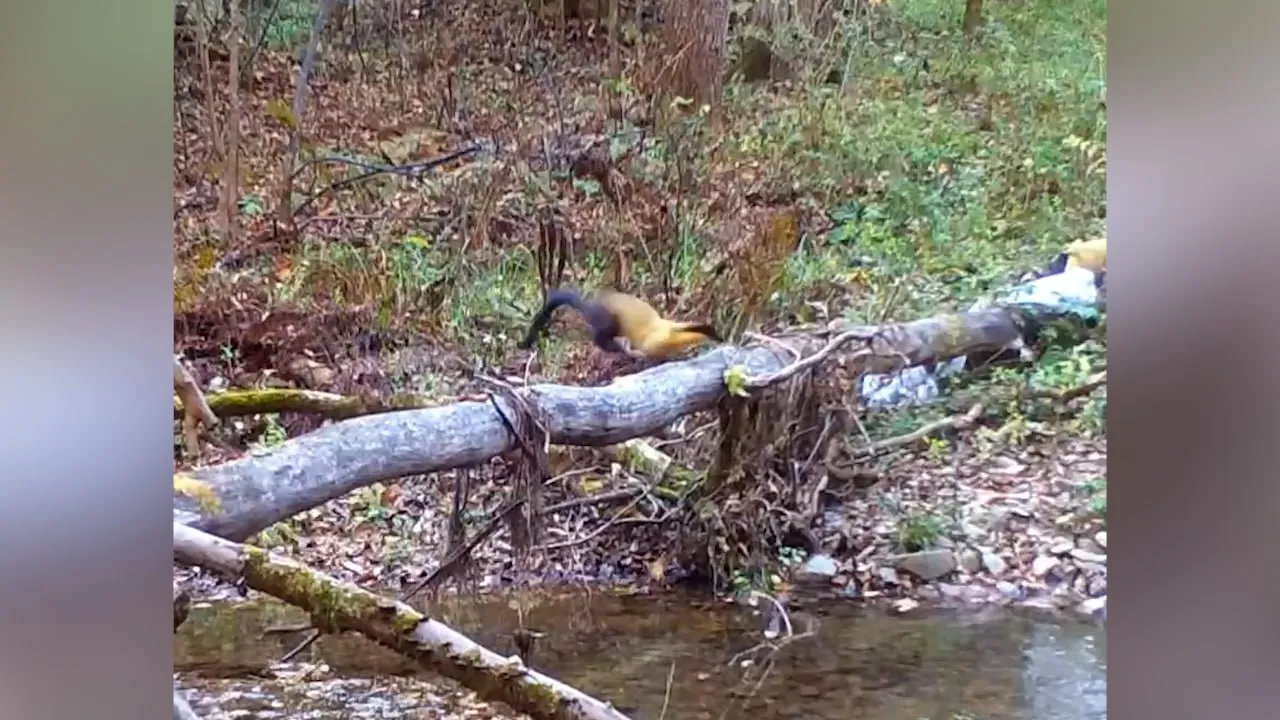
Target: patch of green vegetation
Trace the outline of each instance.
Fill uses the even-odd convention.
[[[275,49],[296,47],[306,42],[320,4],[317,0],[282,0],[278,2],[258,4],[257,10],[248,14],[246,27],[255,43],[258,37],[263,37],[265,46]],[[345,4],[337,3],[334,7],[334,12],[344,12]],[[333,19],[331,14],[329,20]]]
[[[923,512],[921,513],[908,513],[898,520],[896,531],[896,539],[901,549],[905,552],[915,552],[933,548],[943,535],[945,528],[945,521],[932,513]]]
[[[735,116],[769,119],[735,125],[724,140],[724,151],[741,161],[775,169],[799,193],[811,195],[829,207],[838,226],[811,251],[828,257],[792,263],[788,286],[793,290],[864,257],[872,261],[873,306],[884,297],[886,279],[908,277],[911,290],[899,299],[894,317],[913,317],[970,300],[1009,282],[1020,270],[1041,265],[1067,241],[1099,232],[1105,213],[1105,1],[1056,3],[1046,0],[986,6],[986,29],[975,43],[959,35],[961,5],[937,0],[899,0],[862,26],[846,28],[841,53],[845,61],[844,84],[808,84],[784,98],[737,88],[729,92]]]
[[[280,420],[277,413],[262,415],[262,430],[257,439],[252,445],[252,449],[263,449],[273,447],[285,442],[288,438],[287,433]]]
[[[295,546],[298,538],[298,530],[291,521],[285,520],[274,524],[264,529],[248,540],[249,544],[267,550],[282,548],[291,548]]]
[[[1106,480],[1103,476],[1087,479],[1076,484],[1076,494],[1084,501],[1084,506],[1089,513],[1099,517],[1105,521],[1107,509]]]

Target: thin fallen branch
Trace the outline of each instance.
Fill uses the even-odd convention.
[[[455,160],[477,152],[483,149],[480,145],[474,144],[469,146],[449,152],[441,156],[400,166],[373,166],[373,169],[339,180],[309,196],[293,211],[292,216],[296,217],[325,195],[381,174],[404,172],[416,178],[424,175],[427,171]]]
[[[206,429],[216,426],[220,421],[208,404],[204,395],[192,376],[176,355],[174,361],[174,385],[176,393],[181,400],[182,409],[178,407],[175,400],[175,416],[181,412],[183,433],[188,450],[194,457],[200,452],[198,428],[202,422]]]
[[[570,547],[587,542],[598,536],[621,519],[623,515],[633,510],[644,496],[638,494],[627,506],[617,512],[607,521],[588,534],[580,537],[564,541],[543,544],[540,549],[545,551]]]
[[[458,566],[480,544],[496,532],[506,520],[509,515],[523,506],[526,497],[521,496],[514,499],[501,509],[478,531],[469,539],[454,551],[429,575],[404,594],[403,599],[407,600],[412,598],[428,587],[432,587],[454,574]]]
[[[945,418],[924,425],[911,432],[874,442],[869,445],[858,448],[853,453],[855,457],[862,458],[872,456],[889,449],[917,442],[938,432],[947,429],[964,429],[976,422],[984,410],[983,404],[976,404],[966,413]]]
[[[876,336],[875,332],[860,329],[846,331],[829,341],[826,346],[817,352],[797,360],[776,372],[757,378],[750,378],[745,383],[745,389],[750,390],[765,388],[782,382],[805,370],[813,367],[829,359],[831,355],[853,339],[860,339],[865,341],[869,344]],[[871,355],[870,349],[859,351],[856,356],[862,356]]]
[[[330,632],[355,631],[476,692],[484,700],[501,703],[539,720],[626,720],[625,716],[606,703],[523,665],[519,658],[506,658],[478,644],[449,627],[418,612],[403,602],[383,597],[315,571],[289,559],[252,547],[227,541],[175,522],[173,528],[175,561],[210,569],[311,613],[313,621]]]
[[[442,406],[350,418],[280,444],[267,452],[192,471],[185,485],[208,491],[218,502],[198,502],[196,495],[175,491],[175,520],[228,539],[243,540],[274,523],[373,483],[479,464],[517,447],[494,404],[486,401],[467,401]],[[749,377],[768,378],[791,367],[772,348],[726,346],[682,362],[668,362],[595,388],[544,384],[515,391],[543,415],[551,444],[605,446],[652,434],[684,415],[713,407],[725,394],[724,375],[727,367],[742,366]],[[849,339],[874,335],[871,351],[828,355],[852,376],[865,372],[888,373],[912,364],[943,360],[980,350],[1001,348],[1020,335],[1013,315],[997,307],[876,328],[849,328]],[[786,338],[799,351],[819,352],[832,345],[821,338],[801,336]],[[509,418],[518,415],[505,397],[496,401]]]
[[[337,420],[371,414],[430,407],[439,403],[427,398],[411,395],[396,395],[384,400],[372,397],[348,396],[320,391],[286,388],[269,388],[246,390],[229,390],[202,396],[207,409],[216,422],[218,418],[277,413],[314,414]],[[186,402],[179,397],[174,400],[175,417],[182,415]]]

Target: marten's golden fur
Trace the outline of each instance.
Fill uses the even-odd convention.
[[[658,359],[666,359],[679,354],[708,340],[723,341],[714,328],[708,323],[675,321],[664,318],[648,303],[634,296],[614,291],[605,291],[590,299],[583,298],[575,289],[559,289],[550,293],[545,303],[533,320],[526,336],[519,346],[523,348],[531,347],[539,334],[550,321],[553,312],[562,305],[570,305],[579,311],[592,327],[593,343],[603,350]],[[625,348],[617,341],[621,338],[627,340]]]

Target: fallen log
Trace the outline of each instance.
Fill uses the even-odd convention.
[[[238,542],[279,521],[376,482],[475,465],[517,447],[493,403],[474,401],[429,408],[363,416],[338,422],[249,457],[193,471],[183,478],[185,484],[205,489],[217,502],[201,501],[191,493],[179,492],[175,482],[175,521]],[[623,376],[600,388],[545,384],[517,391],[545,416],[552,444],[603,446],[650,434],[684,415],[712,407],[726,392],[724,377],[728,368],[740,365],[750,378],[782,377],[797,358],[822,351],[828,340],[820,335],[783,336],[756,348],[723,347],[686,361],[666,363],[635,374]],[[847,347],[858,352],[833,353],[827,362],[839,363],[851,374],[891,372],[909,366],[1005,347],[1020,338],[1021,319],[1016,311],[992,307],[971,312],[945,315],[894,325],[858,328],[839,321],[832,323],[827,334],[856,332],[875,337],[869,346],[854,342]],[[505,399],[494,398],[508,418],[517,414]]]
[[[484,700],[501,703],[539,720],[627,720],[625,716],[606,703],[525,666],[518,658],[506,658],[478,644],[449,627],[418,612],[403,602],[383,597],[311,569],[291,559],[219,538],[176,522],[173,527],[174,557],[178,563],[206,568],[309,612],[315,625],[329,632],[355,631],[476,692]]]
[[[438,404],[426,398],[410,395],[396,395],[384,400],[295,388],[268,388],[264,389],[232,390],[205,394],[203,398],[210,413],[217,418],[273,413],[297,413],[321,415],[336,420],[371,414],[429,407]],[[184,401],[178,396],[174,396],[174,415],[176,419],[184,415]]]

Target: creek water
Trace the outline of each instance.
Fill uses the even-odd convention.
[[[522,624],[542,633],[526,660],[532,667],[613,704],[634,718],[682,719],[874,718],[878,720],[1098,720],[1106,717],[1105,629],[1103,625],[1039,619],[1000,609],[913,611],[899,617],[837,600],[808,604],[790,615],[796,632],[809,632],[774,649],[762,647],[765,622],[760,612],[741,605],[706,601],[684,595],[622,596],[596,593],[538,595],[526,594],[442,602],[429,607],[433,615],[501,654],[515,653],[512,631]],[[256,718],[433,717],[419,697],[396,696],[389,685],[368,680],[416,675],[413,664],[357,635],[324,636],[296,660],[328,664],[333,692],[316,691],[267,698],[271,691],[237,692],[232,700]],[[201,694],[203,678],[253,677],[298,643],[303,632],[263,633],[265,629],[305,623],[304,614],[275,602],[197,606],[175,637],[175,668],[184,687]],[[370,694],[384,694],[372,704]]]

